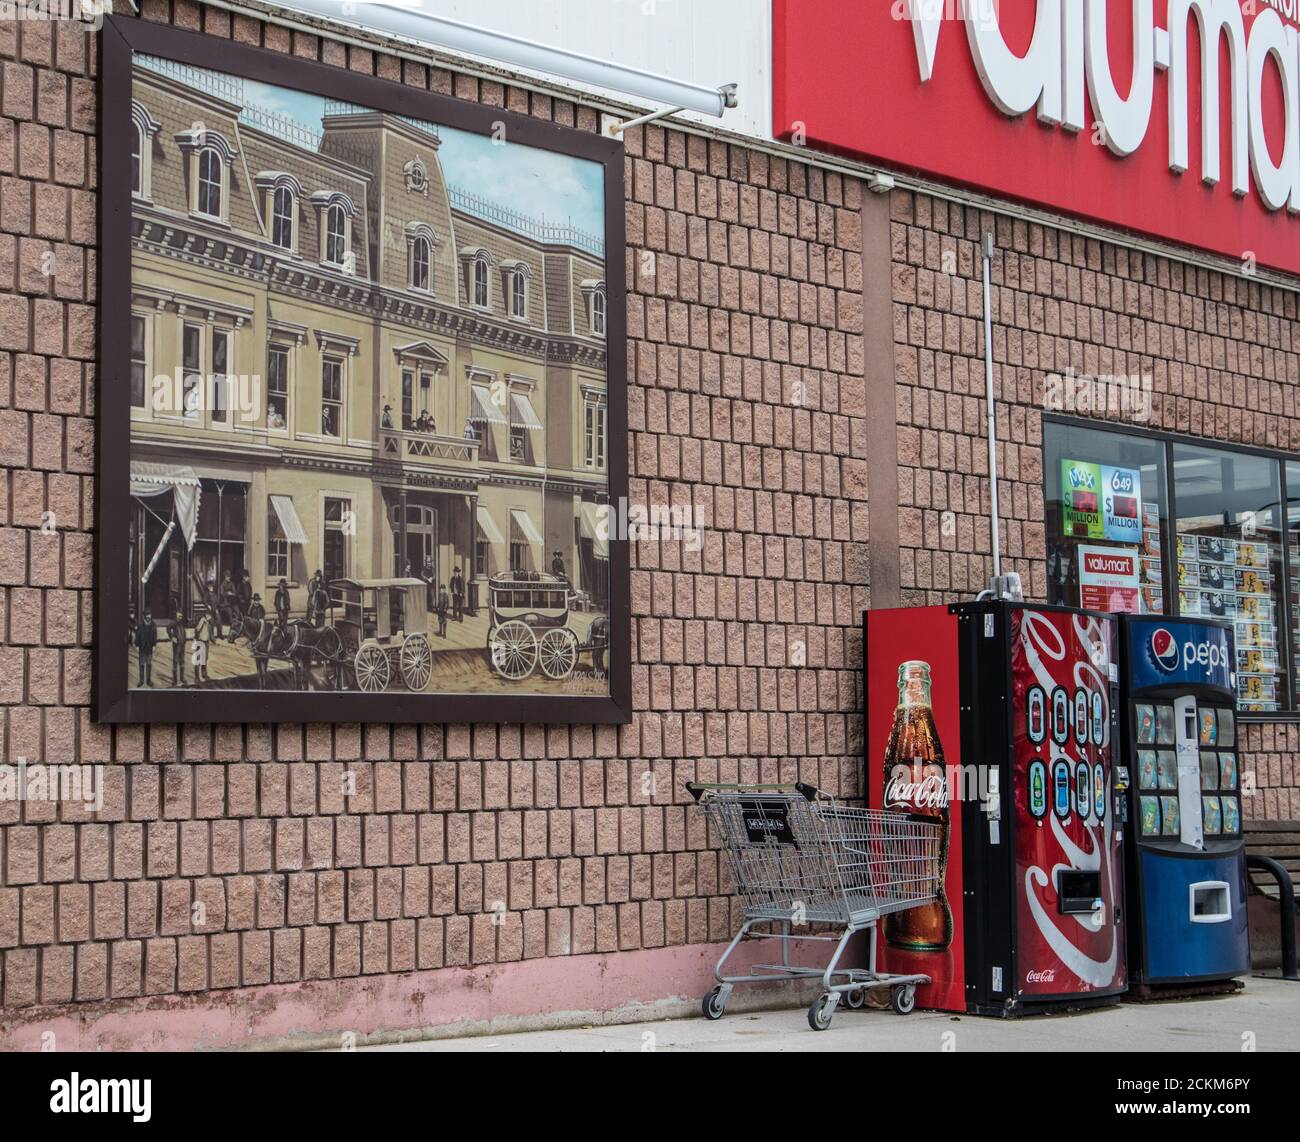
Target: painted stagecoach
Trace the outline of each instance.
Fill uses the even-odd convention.
[[[583,642],[569,625],[570,607],[574,596],[569,581],[557,575],[528,571],[512,571],[493,575],[488,582],[489,629],[487,647],[491,669],[506,679],[521,680],[539,669],[545,677],[555,680],[567,678],[574,670],[582,653],[590,652],[596,669],[603,670],[608,641],[608,619],[602,616],[592,622],[587,641]]]

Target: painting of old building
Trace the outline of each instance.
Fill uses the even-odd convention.
[[[130,82],[129,381],[115,390],[130,408],[125,669],[130,690],[585,695],[609,694],[611,496],[605,193],[602,164],[395,113],[137,52]]]

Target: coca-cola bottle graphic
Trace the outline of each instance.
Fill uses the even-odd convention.
[[[949,806],[944,755],[931,710],[931,667],[924,661],[905,661],[899,667],[899,698],[884,760],[884,808],[940,820],[940,839],[937,898],[928,904],[887,915],[882,923],[888,945],[911,951],[939,951],[950,946],[953,936],[953,917],[943,888],[949,844]]]

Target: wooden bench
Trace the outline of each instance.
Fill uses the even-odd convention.
[[[1290,874],[1294,885],[1300,893],[1300,822],[1257,822],[1250,822],[1244,835],[1246,854],[1271,857],[1282,865]],[[1252,890],[1276,900],[1279,895],[1278,885],[1270,873],[1257,869],[1248,869],[1248,877]]]

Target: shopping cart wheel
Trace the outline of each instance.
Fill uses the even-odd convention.
[[[722,986],[715,988],[705,996],[702,1002],[702,1012],[705,1018],[711,1020],[719,1020],[725,1011],[726,997],[722,995]]]
[[[866,994],[866,988],[855,988],[843,994],[844,1003],[851,1009],[858,1009],[862,1008],[865,1002]]]
[[[817,997],[810,1006],[808,1012],[808,1021],[811,1028],[817,1031],[823,1031],[829,1028],[837,1000],[837,994],[830,991]]]
[[[897,1014],[905,1015],[911,1012],[915,1006],[915,985],[898,985],[891,988],[891,1006]]]

